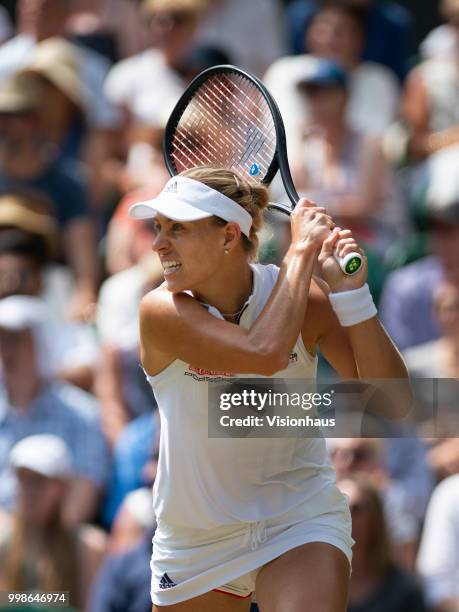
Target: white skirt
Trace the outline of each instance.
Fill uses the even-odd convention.
[[[240,597],[249,597],[254,590],[257,573],[264,565],[295,547],[312,542],[323,542],[334,546],[343,552],[351,564],[353,540],[351,536],[351,518],[346,497],[333,485],[328,485],[316,495],[321,498],[320,503],[314,497],[314,504],[304,503],[279,516],[258,522],[229,524],[213,529],[188,529],[168,524],[160,520],[153,539],[152,574],[151,592],[153,604],[166,606],[182,602],[214,590],[222,591]],[[310,511],[310,506],[327,508],[326,512],[315,514]]]

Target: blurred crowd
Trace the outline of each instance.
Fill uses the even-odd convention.
[[[92,612],[146,612],[152,609],[149,594],[151,541],[155,526],[151,498],[158,456],[159,424],[155,401],[139,363],[138,306],[143,294],[162,283],[162,269],[151,249],[152,229],[149,223],[129,220],[129,204],[156,195],[169,177],[162,158],[162,137],[169,113],[189,82],[206,67],[231,62],[261,77],[276,99],[285,122],[290,162],[298,192],[324,205],[340,225],[351,228],[368,253],[371,289],[378,302],[380,318],[403,353],[413,378],[459,378],[459,0],[437,0],[443,22],[417,46],[414,17],[396,1],[368,0],[17,0],[15,16],[0,7],[0,591],[69,591],[71,609]],[[459,442],[454,411],[452,426],[439,434],[426,422],[400,439],[353,438],[328,440],[340,488],[349,496],[355,544],[348,612],[457,612],[459,608]],[[286,226],[261,249],[261,259],[280,260],[286,243]],[[280,180],[273,181],[271,199],[288,202]]]

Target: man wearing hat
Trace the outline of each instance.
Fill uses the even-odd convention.
[[[101,530],[93,526],[73,527],[65,523],[64,511],[67,497],[71,491],[74,472],[72,452],[62,437],[51,434],[34,434],[24,438],[14,445],[9,456],[9,463],[18,485],[18,496],[10,519],[0,519],[0,588],[7,591],[16,591],[20,589],[38,591],[68,591],[67,605],[75,606],[70,610],[85,609],[91,585],[105,552],[106,536]]]
[[[383,255],[388,245],[400,234],[403,227],[404,215],[394,178],[382,153],[381,140],[349,125],[347,113],[350,93],[348,72],[337,62],[322,58],[311,58],[311,62],[299,80],[297,86],[309,111],[309,115],[306,121],[302,141],[296,155],[292,157],[292,169],[298,191],[310,200],[324,204],[338,224],[352,229],[354,233],[376,257]],[[371,283],[380,279],[373,277]]]
[[[107,445],[100,429],[98,407],[90,396],[77,388],[57,381],[56,372],[59,365],[59,356],[55,350],[53,327],[49,324],[46,307],[39,299],[28,296],[11,296],[0,300],[0,360],[2,375],[0,386],[0,507],[10,509],[14,499],[14,483],[9,472],[8,455],[13,445],[24,437],[34,434],[54,434],[63,438],[69,447],[72,454],[75,476],[64,511],[65,520],[69,525],[92,519],[97,511],[101,495],[108,476],[109,462]]]
[[[0,83],[4,82],[7,77],[24,68],[31,59],[38,44],[53,37],[64,37],[66,23],[72,13],[73,7],[73,0],[44,0],[40,2],[33,0],[19,0],[16,4],[16,36],[0,47]],[[118,127],[120,119],[119,115],[103,94],[103,83],[110,65],[108,61],[100,55],[88,49],[72,46],[81,63],[81,73],[88,96],[87,101],[90,124],[95,127],[103,129],[113,129]]]
[[[75,318],[84,318],[89,305],[96,301],[97,267],[96,242],[94,223],[89,211],[89,196],[85,178],[80,171],[80,164],[73,159],[64,159],[57,154],[40,114],[43,103],[43,95],[38,83],[30,79],[30,73],[23,73],[12,76],[0,89],[0,124],[2,131],[2,138],[0,142],[0,194],[31,194],[32,200],[36,195],[51,202],[51,211],[64,233],[63,246],[66,258],[74,273],[75,290],[70,308]]]

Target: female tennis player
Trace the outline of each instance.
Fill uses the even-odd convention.
[[[405,365],[378,321],[366,281],[366,262],[356,275],[344,276],[332,253],[335,248],[340,256],[356,250],[363,254],[349,231],[335,227],[324,209],[301,199],[291,217],[292,243],[279,268],[252,263],[257,251],[257,234],[268,199],[266,187],[252,184],[232,171],[197,167],[171,179],[157,199],[133,205],[131,215],[137,218],[154,218],[156,235],[153,248],[159,254],[164,270],[165,284],[146,295],[141,304],[141,338],[142,362],[158,402],[161,418],[160,459],[154,495],[158,527],[153,541],[152,590],[154,612],[165,609],[175,612],[247,612],[254,589],[261,612],[344,612],[346,604],[352,545],[350,516],[345,497],[338,491],[322,439],[213,439],[208,437],[207,390],[209,381],[247,374],[288,378],[315,378],[317,345],[339,374],[345,377],[406,377]],[[316,261],[326,282],[312,277]]]

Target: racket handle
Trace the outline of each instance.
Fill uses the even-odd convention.
[[[361,254],[354,252],[349,253],[342,258],[341,258],[334,252],[335,259],[339,265],[344,274],[348,275],[352,275],[358,272],[362,266],[363,260]]]

